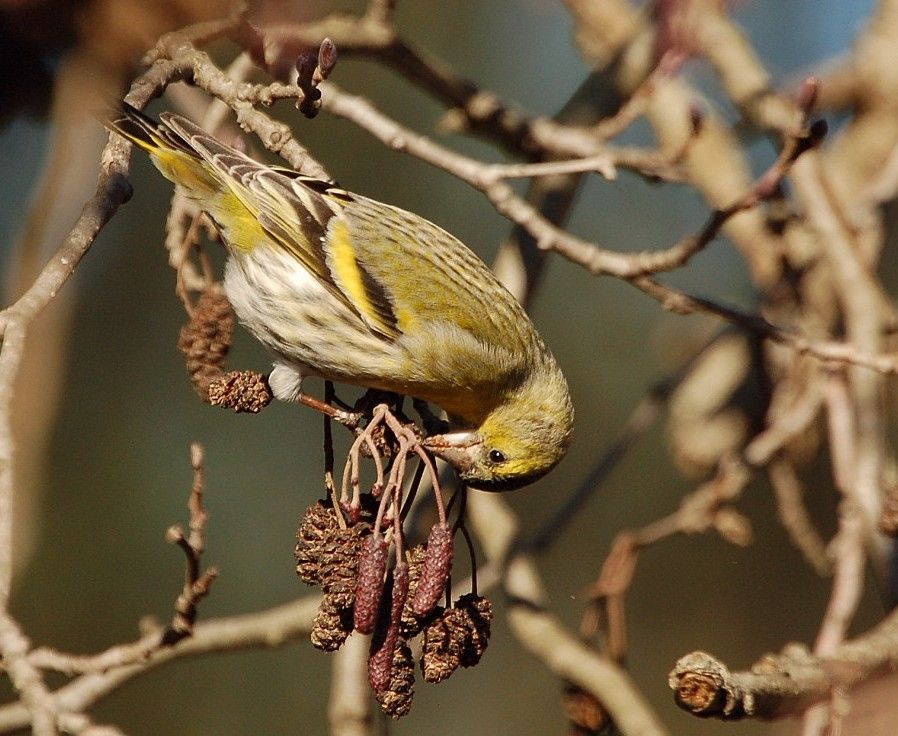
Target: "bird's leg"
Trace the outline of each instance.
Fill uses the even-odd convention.
[[[354,408],[344,401],[333,392],[329,397],[325,395],[325,402],[332,406],[334,406],[347,412],[359,413]],[[324,383],[334,385],[331,381],[327,381]]]
[[[362,419],[362,413],[347,411],[333,406],[315,397],[305,393],[301,389],[296,396],[297,402],[311,408],[324,414],[351,430],[357,429]]]
[[[304,377],[301,371],[297,366],[284,362],[276,361],[272,370],[268,376],[268,383],[273,395],[281,401],[299,403],[330,417],[351,430],[355,430],[361,423],[362,415],[358,413],[336,408],[329,400],[323,401],[305,393],[302,386]],[[326,391],[326,397],[330,399],[330,393]]]

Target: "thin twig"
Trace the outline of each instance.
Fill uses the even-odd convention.
[[[194,478],[188,502],[190,535],[186,536],[182,528],[176,525],[169,528],[166,535],[167,541],[178,545],[184,553],[186,561],[185,579],[183,588],[175,603],[172,622],[159,641],[161,645],[170,646],[191,635],[196,617],[198,603],[207,596],[211,585],[218,575],[216,567],[201,571],[201,561],[205,546],[205,528],[208,517],[203,504],[204,480],[204,457],[202,447],[194,442],[191,446],[191,463],[194,474]]]

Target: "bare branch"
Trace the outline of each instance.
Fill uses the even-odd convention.
[[[59,710],[74,712],[84,711],[128,681],[152,669],[177,659],[211,653],[260,648],[277,648],[309,634],[314,616],[320,601],[317,596],[311,596],[260,612],[202,621],[194,627],[193,635],[172,647],[159,648],[155,646],[162,631],[157,628],[132,644],[116,647],[93,657],[72,657],[52,653],[47,650],[35,650],[28,658],[33,667],[50,668],[65,672],[81,672],[86,673],[52,693],[53,702]],[[24,728],[32,721],[24,702],[0,706],[0,733]],[[149,651],[143,661],[135,661],[134,652]]]
[[[827,700],[834,688],[850,688],[864,680],[898,664],[898,613],[892,612],[883,622],[866,633],[837,647],[827,656],[812,655],[801,645],[788,645],[781,654],[764,656],[747,672],[733,672],[711,655],[699,651],[682,657],[670,675],[669,682],[679,706],[697,715],[726,719],[752,718],[769,719],[800,715],[809,705]]]

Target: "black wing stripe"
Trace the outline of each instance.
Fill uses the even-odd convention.
[[[394,338],[399,336],[398,320],[393,307],[391,299],[381,283],[360,263],[356,261],[368,302],[381,321],[387,328],[386,332],[380,329],[375,328],[387,337]]]

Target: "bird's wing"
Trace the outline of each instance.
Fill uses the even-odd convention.
[[[529,356],[542,345],[522,307],[497,279],[485,263],[464,244],[435,224],[417,215],[353,194],[352,203],[344,208],[340,223],[354,245],[356,261],[374,283],[389,283],[393,309],[400,330],[407,333],[413,325],[420,329],[423,322],[433,325],[451,323],[469,333],[484,346],[497,348],[522,357]]]
[[[339,189],[334,185],[287,170],[269,167],[222,143],[185,118],[169,113],[161,114],[163,122],[210,166],[277,244],[285,248],[345,306],[366,323],[371,330],[388,341],[433,329],[436,337],[442,325],[451,324],[469,334],[487,350],[495,349],[527,360],[545,349],[520,304],[498,281],[482,260],[452,235],[418,215]]]
[[[161,116],[165,124],[186,142],[210,166],[275,242],[286,249],[334,296],[352,313],[364,321],[372,331],[386,339],[394,339],[400,335],[391,303],[382,286],[358,263],[351,243],[331,235],[334,221],[340,219],[341,204],[349,195],[331,184],[284,169],[266,166],[217,140],[186,118],[164,112]]]

